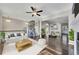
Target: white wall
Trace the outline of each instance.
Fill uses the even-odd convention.
[[[61,35],[61,23],[54,23],[46,22],[42,22],[42,28],[46,28],[47,26],[48,30],[48,33],[50,36],[51,32],[51,26],[55,24],[59,27],[58,28],[57,30],[52,30],[55,32],[59,32],[59,35]],[[48,26],[45,25],[48,24]]]
[[[69,16],[69,30],[72,29],[74,29],[75,21],[74,15],[72,14],[70,15]]]
[[[63,23],[61,26],[61,32],[67,34],[68,34],[68,23]]]
[[[58,29],[56,30],[52,30],[54,32],[58,32],[60,33],[56,35],[61,35],[61,23],[54,23],[57,25]],[[50,24],[50,33],[51,35],[51,26],[54,24]]]
[[[36,35],[39,36],[40,34],[40,21],[36,20],[35,21],[35,27]]]
[[[79,32],[79,13],[75,19],[74,17],[74,20],[72,22],[72,28],[77,32]]]

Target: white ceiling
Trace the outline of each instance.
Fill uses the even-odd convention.
[[[43,21],[51,24],[54,23],[68,23],[68,16],[63,16],[65,17],[59,17],[55,19],[51,20],[53,19],[50,19],[45,21]]]
[[[62,12],[70,10],[72,8],[72,4],[71,3],[42,3],[42,4],[40,3],[33,4],[33,3],[0,3],[0,10],[2,10],[4,16],[9,16],[9,17],[13,17],[18,19],[26,20],[26,21],[29,21],[29,20],[39,20],[40,19],[40,20],[45,20],[46,19],[46,20],[52,19],[52,21],[54,16],[60,15],[62,13],[63,14]],[[36,7],[38,10],[42,9],[43,11],[42,13],[40,13],[41,14],[41,16],[35,16],[33,17],[31,16],[31,14],[27,14],[26,11],[31,11],[30,6],[33,6]],[[66,13],[68,13],[67,11]],[[60,12],[61,12],[61,13]],[[67,16],[67,15],[66,16]]]

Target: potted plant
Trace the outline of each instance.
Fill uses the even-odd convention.
[[[45,38],[46,34],[44,27],[43,29],[42,27],[41,32],[42,38]]]
[[[0,32],[0,42],[4,42],[3,41],[5,38],[5,32]]]
[[[69,34],[69,39],[72,41],[74,41],[74,30],[72,29],[70,29]]]

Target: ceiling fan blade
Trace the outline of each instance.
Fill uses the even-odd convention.
[[[33,13],[31,12],[25,12],[28,13]]]
[[[42,15],[38,14],[36,15],[40,16]]]
[[[35,11],[36,10],[32,5],[31,7],[32,11]]]
[[[36,13],[43,12],[43,10],[38,10],[40,11],[36,11],[38,12]]]

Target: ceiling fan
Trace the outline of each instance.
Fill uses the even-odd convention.
[[[28,13],[32,13],[32,17],[36,15],[41,16],[39,13],[44,11],[42,10],[37,11],[37,9],[32,6],[29,8],[31,8],[33,12],[25,12]]]

